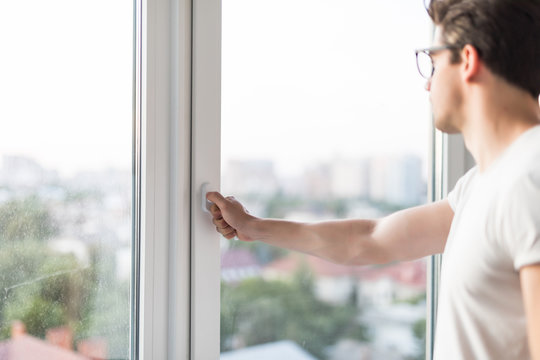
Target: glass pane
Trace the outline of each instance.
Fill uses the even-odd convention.
[[[431,121],[428,97],[416,66],[414,49],[429,44],[431,25],[422,2],[331,0],[223,0],[222,85],[222,191],[239,199],[254,215],[303,221],[314,221],[339,218],[374,218],[426,202],[428,141]],[[222,240],[221,339],[221,359],[228,359],[424,359],[426,264],[425,259],[383,266],[347,267],[257,243]]]
[[[130,294],[132,235],[132,143],[133,1],[24,0],[0,2],[0,125],[0,359],[129,359],[130,329]]]

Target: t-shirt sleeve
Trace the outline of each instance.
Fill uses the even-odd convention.
[[[464,196],[467,191],[472,180],[477,171],[477,167],[475,166],[462,176],[457,182],[453,190],[447,195],[447,199],[451,208],[455,213],[459,203]]]
[[[540,263],[540,169],[536,169],[519,180],[510,192],[503,210],[503,216],[501,220],[502,226],[503,240],[511,255],[515,270],[519,270],[523,266]]]

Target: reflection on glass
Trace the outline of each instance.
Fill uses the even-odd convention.
[[[426,155],[428,150],[429,108],[422,84],[417,79],[414,49],[417,44],[428,44],[430,29],[429,20],[421,3],[306,0],[225,0],[223,4],[222,192],[236,196],[254,215],[300,221],[315,221],[339,218],[377,218],[426,201]],[[222,239],[221,360],[259,359],[408,359],[424,359],[426,265],[424,260],[377,266],[360,267],[336,265],[314,257],[290,252],[260,243],[246,243]]]
[[[132,122],[132,1],[111,2],[103,0],[89,2],[56,0],[47,2],[30,0],[22,2],[1,2],[0,7],[0,28],[3,55],[0,60],[0,116],[2,127],[0,134],[0,360],[23,359],[129,359],[132,202],[131,144]]]

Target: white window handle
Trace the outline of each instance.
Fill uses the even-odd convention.
[[[210,183],[206,182],[201,185],[201,207],[204,213],[205,212],[210,213],[210,208],[213,204],[214,203],[206,199],[206,197]]]

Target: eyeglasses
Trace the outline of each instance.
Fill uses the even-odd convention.
[[[415,50],[417,67],[419,72],[421,76],[429,80],[433,75],[434,71],[434,67],[433,60],[431,56],[436,53],[444,50],[451,49],[456,49],[457,47],[453,45],[443,45],[445,46],[440,46],[421,49]]]

